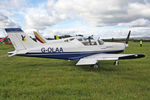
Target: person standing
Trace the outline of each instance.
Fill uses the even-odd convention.
[[[142,47],[143,43],[142,39],[141,41],[140,39],[140,47]]]

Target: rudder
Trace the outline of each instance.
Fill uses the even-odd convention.
[[[25,34],[21,28],[5,28],[5,30],[8,35],[8,36],[12,42],[12,43],[14,47],[17,51],[24,50],[25,50],[36,47],[38,44],[34,41],[26,34]]]

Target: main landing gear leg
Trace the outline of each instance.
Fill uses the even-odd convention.
[[[119,61],[117,59],[114,63],[115,66],[118,66],[119,65]]]

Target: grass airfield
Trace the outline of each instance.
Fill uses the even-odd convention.
[[[114,66],[112,61],[100,61],[99,64],[100,67],[97,69],[90,68],[89,66],[75,66],[76,62],[74,61],[61,60],[53,59],[42,58],[20,57],[18,56],[8,57],[7,52],[14,50],[12,45],[8,45],[0,44],[0,100],[149,100],[150,96],[150,43],[144,43],[143,47],[139,47],[139,42],[130,42],[128,48],[126,48],[125,53],[140,54],[145,54],[147,57],[140,59],[120,60],[120,66]]]

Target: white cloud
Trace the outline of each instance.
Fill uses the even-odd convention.
[[[47,10],[47,8],[45,8],[45,4],[42,4],[40,5],[39,6],[34,8],[30,8],[26,9],[25,17],[26,21],[26,24],[28,28],[42,29],[42,30],[48,27],[49,26],[55,25],[56,24],[64,20],[69,18],[64,14],[58,12],[51,8],[52,9]]]
[[[150,27],[150,1],[148,0],[103,0],[105,1],[99,0],[49,0],[38,5],[39,6],[34,6],[30,7],[30,4],[27,4],[28,2],[24,0],[6,0],[4,1],[0,1],[1,4],[0,5],[0,17],[1,23],[0,21],[0,26],[18,26],[12,16],[16,14],[21,14],[23,13],[25,22],[24,28],[27,29],[32,29],[32,28],[40,30],[41,32],[45,32],[44,36],[47,36],[49,32],[50,33],[56,34],[61,33],[68,33],[72,34],[76,33],[93,34],[99,35],[97,34],[101,33],[107,37],[112,36],[126,36],[121,33],[126,33],[129,29],[130,28],[120,29],[123,26],[127,26],[137,31],[132,32],[138,33],[147,34],[148,34],[149,29],[148,31],[139,32],[146,29],[146,27]],[[82,24],[81,23],[78,27],[74,27],[66,29],[58,29],[50,28],[54,25],[58,24],[63,21],[67,20],[71,20],[70,19],[80,20]],[[115,29],[109,29],[108,27],[104,28],[98,28],[96,27],[101,27],[103,26],[117,26],[119,27],[114,30]],[[86,24],[84,24],[84,21],[86,21]],[[20,10],[24,9],[24,11]],[[18,10],[13,10],[16,9]]]
[[[2,0],[4,1],[0,1],[0,27],[1,29],[4,28],[12,27],[10,28],[15,27],[20,27],[16,21],[12,18],[15,14],[16,11],[13,9],[17,8],[21,8],[20,9],[27,3],[22,1],[25,1],[23,0]]]
[[[0,14],[0,28],[4,28],[13,27],[19,27],[16,23],[15,21],[14,21],[10,18],[2,14]]]
[[[107,26],[118,25],[118,23],[125,23],[133,21],[139,19],[143,18],[149,20],[150,16],[150,4],[145,1],[139,0],[103,0],[105,1],[95,0],[59,0],[56,2],[49,0],[48,5],[48,7],[52,7],[57,11],[63,13],[67,15],[74,15],[79,16],[84,18],[91,24],[95,26]]]
[[[85,27],[84,28],[82,27],[78,28],[74,28],[62,29],[47,29],[43,31],[40,31],[40,32],[45,38],[49,37],[53,38],[52,37],[57,34],[58,35],[69,35],[73,36],[81,34],[85,36],[86,37],[91,36],[89,35],[94,35],[95,37],[99,37],[103,39],[108,38],[126,38],[128,34],[129,30],[131,30],[131,37],[148,37],[146,36],[150,37],[150,30],[149,28],[141,27],[125,28],[119,28],[118,26],[118,28],[100,27],[95,28]]]
[[[21,8],[27,6],[27,4],[26,0],[2,0],[1,2],[0,0],[0,4],[8,8]]]
[[[127,25],[135,27],[140,25],[138,24],[140,23],[136,23],[137,21],[140,22],[138,21],[145,22],[139,26],[142,26],[149,26],[150,18],[150,4],[148,1],[138,0],[106,0],[102,1],[98,0],[59,0],[58,1],[54,0],[48,0],[47,5],[46,3],[40,4],[40,6],[33,8],[31,8],[27,9],[26,17],[27,26],[33,28],[45,29],[47,26],[51,26],[56,24],[67,19],[77,19],[81,18],[85,19],[88,23],[89,24],[95,26],[104,26]]]
[[[139,19],[132,21],[128,23],[119,23],[118,26],[123,26],[124,25],[132,27],[149,27],[150,25],[150,21],[146,19]]]

